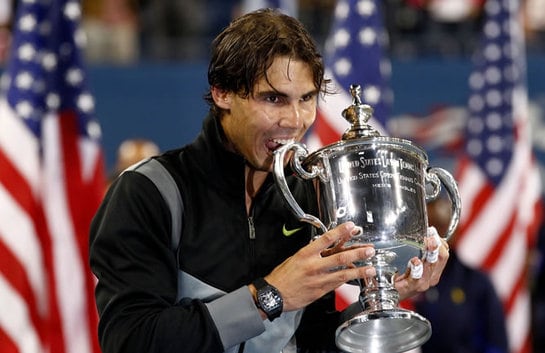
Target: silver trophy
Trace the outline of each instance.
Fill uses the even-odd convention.
[[[354,222],[359,232],[348,245],[373,243],[377,254],[369,261],[355,264],[359,266],[373,265],[376,269],[377,276],[352,283],[360,286],[359,305],[352,305],[351,310],[344,313],[346,321],[339,326],[336,333],[336,344],[342,351],[375,353],[403,352],[419,346],[426,342],[431,335],[431,326],[428,320],[417,313],[399,307],[399,294],[393,285],[396,274],[405,272],[410,259],[416,256],[422,258],[425,250],[424,239],[427,234],[428,224],[426,202],[437,197],[443,184],[451,202],[451,217],[447,233],[443,237],[448,240],[453,233],[459,221],[461,203],[457,185],[450,173],[440,168],[429,168],[427,155],[422,149],[405,139],[383,136],[367,123],[373,112],[370,106],[362,103],[360,86],[352,85],[350,89],[353,99],[352,105],[345,109],[342,115],[351,125],[339,141],[309,154],[305,146],[299,143],[291,143],[283,146],[275,152],[273,170],[276,183],[290,208],[299,220],[309,223],[318,228],[320,234],[348,221]],[[318,201],[319,216],[304,213],[289,190],[284,173],[284,162],[289,151],[294,151],[290,161],[295,174],[304,179],[314,179]]]

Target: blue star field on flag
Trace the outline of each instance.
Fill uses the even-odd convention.
[[[392,93],[389,87],[389,80],[391,73],[391,66],[384,54],[384,50],[387,46],[388,42],[387,34],[384,28],[381,12],[380,2],[369,0],[340,0],[336,7],[332,33],[326,43],[325,64],[332,72],[338,83],[346,90],[353,84],[358,84],[362,85],[362,102],[373,107],[375,117],[384,127],[389,114],[389,109],[392,102]]]
[[[509,11],[508,6],[515,6],[513,2],[500,6],[500,2],[488,1],[485,7],[487,18],[484,27],[480,54],[475,65],[475,70],[470,77],[469,81],[472,92],[469,101],[469,117],[466,133],[466,151],[482,169],[485,174],[494,185],[498,185],[502,178],[507,167],[510,163],[516,141],[516,128],[514,120],[513,95],[515,88],[520,85],[525,85],[525,74],[524,62],[520,58],[525,56],[521,52],[523,48],[519,45],[520,41],[514,40],[511,28],[516,20],[513,15],[514,11]]]
[[[41,135],[41,119],[49,112],[74,111],[79,118],[80,135],[99,140],[100,136],[100,127],[94,116],[94,99],[87,89],[85,74],[82,65],[82,53],[81,48],[85,39],[84,33],[77,27],[82,15],[79,0],[52,0],[51,2],[31,1],[21,1],[18,5],[17,19],[14,25],[16,29],[13,34],[13,50],[7,66],[7,70],[2,80],[2,91],[5,91],[8,101],[18,116],[23,119],[39,139]]]

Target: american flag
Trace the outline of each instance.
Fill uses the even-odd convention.
[[[471,92],[468,104],[469,114],[466,130],[465,156],[461,161],[456,173],[463,204],[459,233],[456,237],[456,245],[461,258],[467,263],[488,272],[504,305],[509,342],[512,352],[530,352],[530,304],[526,279],[529,248],[533,245],[537,227],[540,221],[540,204],[541,186],[537,167],[532,154],[528,114],[524,38],[519,16],[519,0],[488,0],[485,4],[485,17],[482,40],[474,70],[469,79]]]
[[[94,280],[88,268],[88,225],[104,193],[105,181],[102,151],[99,143],[100,127],[94,117],[94,100],[86,86],[86,74],[82,66],[81,46],[84,36],[78,26],[81,16],[80,3],[75,0],[19,1],[14,25],[12,51],[1,81],[0,106],[0,308],[0,353],[99,353],[96,335],[97,316],[93,298]]]
[[[339,0],[336,5],[332,30],[326,44],[324,60],[326,68],[326,77],[332,79],[331,88],[335,91],[334,95],[329,95],[319,102],[318,114],[312,130],[307,137],[305,141],[310,151],[339,140],[348,126],[341,114],[343,110],[352,104],[353,99],[349,90],[351,84],[360,84],[362,91],[362,102],[373,107],[374,111],[374,118],[369,121],[372,126],[384,134],[384,128],[391,104],[392,98],[389,82],[391,66],[383,52],[387,42],[387,35],[382,22],[381,10],[379,6],[380,1],[372,0]],[[359,292],[359,287],[351,285],[344,285],[337,292],[337,307],[341,309],[357,300]]]
[[[353,103],[349,90],[350,84],[359,84],[362,89],[362,102],[374,108],[374,117],[369,123],[383,134],[392,101],[392,93],[389,87],[389,80],[391,73],[391,64],[384,54],[384,49],[387,45],[388,38],[382,22],[381,10],[379,6],[380,1],[372,0],[339,0],[336,5],[332,30],[326,42],[325,53],[326,77],[332,79],[332,87],[336,94],[325,97],[325,101],[320,101],[317,118],[312,130],[306,141],[309,149],[313,150],[338,140],[349,125],[341,116],[342,111]]]

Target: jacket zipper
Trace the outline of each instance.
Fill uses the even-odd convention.
[[[247,219],[248,223],[249,237],[249,253],[250,267],[251,271],[250,274],[252,278],[255,277],[254,266],[255,268],[255,245],[256,233],[253,216],[251,214]]]
[[[255,233],[255,229],[253,220],[253,216],[249,216],[248,219],[249,237],[249,239],[254,240],[256,237]]]

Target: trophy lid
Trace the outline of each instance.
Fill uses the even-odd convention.
[[[350,87],[350,92],[353,98],[353,103],[342,112],[342,116],[350,123],[350,127],[346,130],[342,136],[342,140],[350,140],[359,138],[380,136],[379,132],[366,122],[373,116],[373,108],[369,105],[362,103],[361,96],[361,86],[353,83]]]
[[[350,92],[353,98],[352,104],[342,111],[342,116],[350,123],[350,127],[343,133],[341,140],[332,143],[322,147],[310,154],[305,160],[304,164],[307,166],[319,163],[326,158],[360,152],[369,149],[402,150],[407,153],[412,153],[426,163],[428,158],[426,152],[420,147],[405,139],[401,138],[382,135],[379,131],[370,125],[368,121],[373,115],[373,108],[369,105],[362,103],[361,94],[362,93],[361,86],[353,83],[350,87]]]
[[[385,136],[368,123],[369,119],[373,116],[374,109],[369,105],[362,103],[361,95],[362,93],[361,86],[353,83],[350,87],[350,92],[353,98],[353,103],[342,112],[342,116],[350,123],[350,127],[343,133],[341,140],[337,144],[349,145],[367,143],[374,143],[396,145],[402,146],[402,148],[414,150],[417,154],[421,154],[427,159],[426,153],[419,147],[415,145],[410,141],[402,138]]]

